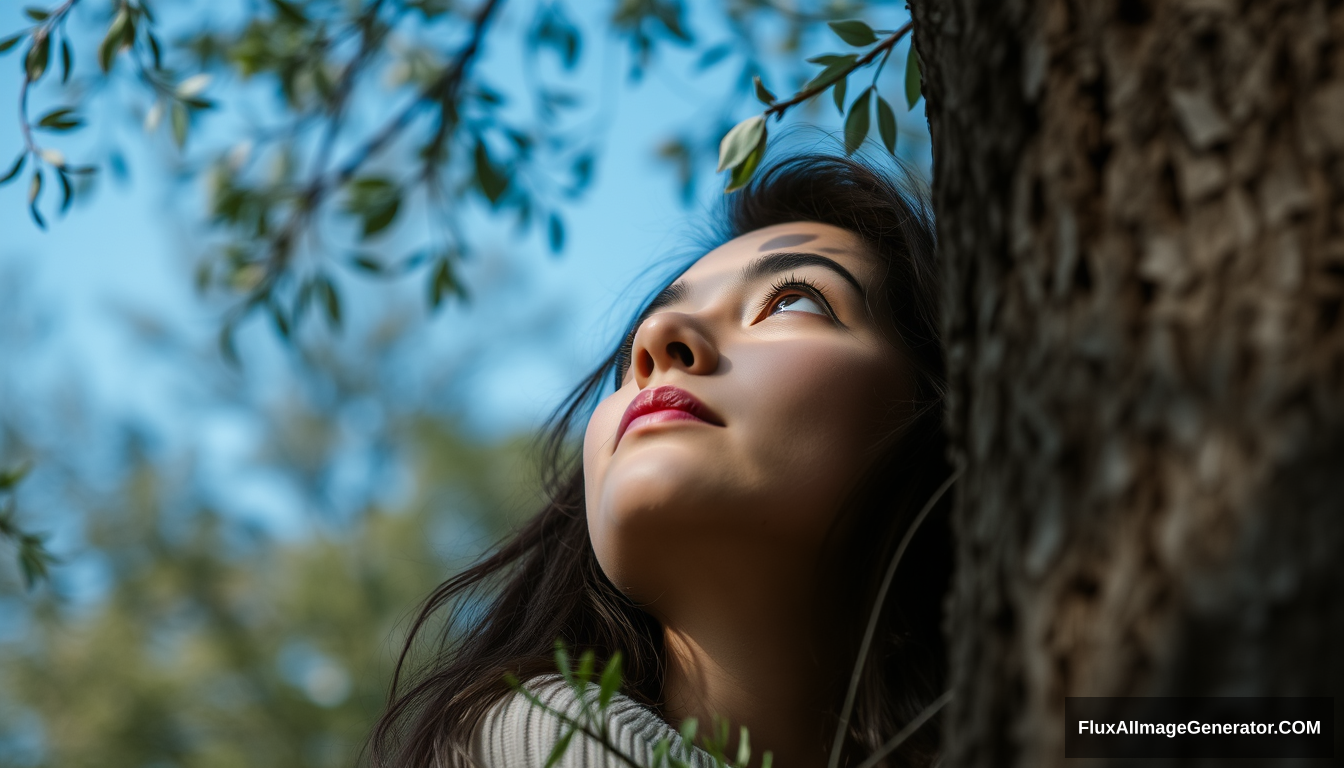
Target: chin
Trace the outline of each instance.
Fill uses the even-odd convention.
[[[687,522],[687,513],[699,505],[701,494],[696,492],[705,486],[706,466],[704,460],[680,450],[663,450],[661,446],[649,446],[641,455],[626,457],[631,461],[615,462],[609,467],[602,486],[599,508],[606,524],[622,529],[629,527],[684,528]]]

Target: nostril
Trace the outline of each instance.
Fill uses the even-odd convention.
[[[637,372],[642,376],[647,377],[652,375],[655,365],[653,358],[647,351],[641,351],[637,358],[636,362]]]
[[[688,346],[682,342],[673,342],[668,345],[667,350],[669,354],[678,358],[684,366],[691,367],[694,363],[694,355]]]

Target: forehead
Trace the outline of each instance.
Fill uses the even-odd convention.
[[[871,286],[876,266],[865,245],[855,234],[838,227],[822,223],[801,221],[774,225],[746,233],[714,249],[698,260],[680,278],[692,284],[735,278],[749,264],[764,254],[785,251],[817,253],[838,262],[866,286]]]

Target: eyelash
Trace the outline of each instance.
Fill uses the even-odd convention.
[[[835,319],[834,312],[824,290],[817,284],[808,278],[790,275],[774,283],[767,294],[756,308],[756,314],[769,308],[790,289],[796,289],[819,301],[822,307],[833,320]]]
[[[798,290],[818,300],[832,320],[836,320],[834,312],[824,290],[816,283],[808,278],[795,275],[790,275],[773,283],[761,302],[756,307],[753,314],[758,315],[763,311],[770,307],[790,289]],[[615,385],[619,389],[628,368],[633,341],[638,325],[629,331],[615,357]]]

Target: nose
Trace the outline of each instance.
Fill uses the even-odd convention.
[[[696,321],[688,314],[672,311],[665,311],[654,314],[642,323],[633,340],[631,354],[631,367],[637,386],[641,389],[645,388],[656,373],[679,369],[694,375],[710,374],[717,369],[719,362],[718,350],[698,327]]]

